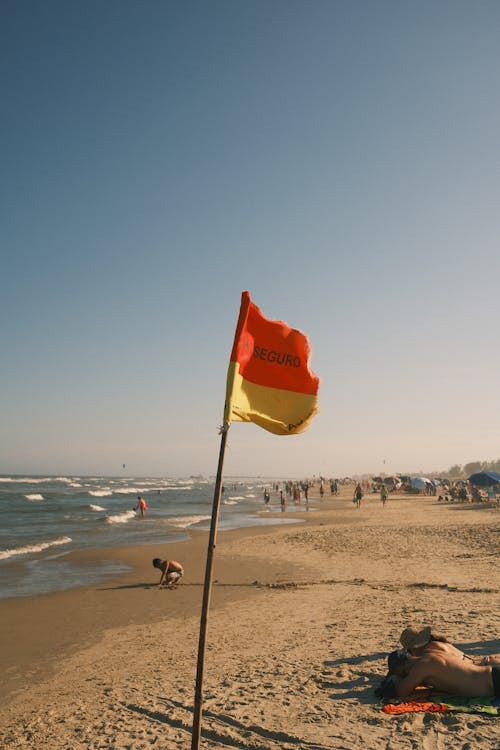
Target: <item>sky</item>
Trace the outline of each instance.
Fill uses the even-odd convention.
[[[87,2],[5,0],[0,27],[2,134],[0,141],[0,244],[2,311],[0,318],[0,473],[156,476],[212,475],[216,473],[228,363],[243,289],[266,315],[306,332],[311,345],[310,367],[320,378],[319,413],[304,434],[286,437],[272,435],[253,424],[232,423],[225,460],[225,475],[316,476],[444,471],[453,465],[500,458],[499,242],[500,234],[500,4],[493,1],[252,0]]]

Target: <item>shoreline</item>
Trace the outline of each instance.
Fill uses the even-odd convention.
[[[2,493],[2,507],[7,512],[0,553],[0,599],[54,592],[85,585],[95,585],[125,572],[116,564],[82,567],[71,561],[70,553],[82,549],[152,545],[187,540],[191,531],[206,531],[210,528],[211,504],[206,484],[178,481],[177,485],[163,483],[162,490],[151,487],[151,508],[144,519],[130,509],[131,502],[124,499],[126,493],[141,491],[127,483],[125,487],[120,484],[123,480],[115,479],[107,485],[101,480],[93,479],[94,485],[103,489],[90,491],[89,484],[75,488],[55,477],[37,497],[41,503],[28,503],[22,498],[29,498],[25,491],[31,487],[19,485],[17,495],[14,490]],[[263,506],[259,500],[260,488],[243,483],[236,496],[234,487],[228,488],[228,495],[220,500],[219,530],[239,528],[249,525],[264,525],[270,522],[270,515],[259,512]],[[88,496],[92,493],[107,496],[102,505],[90,504]],[[271,511],[280,511],[276,504]]]
[[[178,617],[186,608],[200,610],[205,570],[209,531],[191,530],[183,541],[156,544],[104,547],[75,550],[67,554],[68,560],[83,565],[110,561],[127,565],[131,569],[94,584],[84,584],[59,591],[23,597],[11,597],[0,599],[0,638],[3,643],[9,643],[9,648],[0,650],[0,668],[3,678],[0,682],[0,703],[8,702],[21,688],[23,675],[28,674],[31,684],[42,681],[52,673],[61,659],[91,644],[107,630],[124,625],[141,625],[163,621],[165,616],[164,601],[152,600],[146,593],[155,590],[162,598],[168,596],[169,616]],[[151,565],[152,558],[159,555],[182,561],[187,571],[177,591],[157,591],[159,574]],[[274,532],[278,529],[294,527],[294,522],[240,527],[217,532],[217,548],[232,541]],[[232,596],[237,596],[235,590],[238,586],[233,575],[224,585],[233,587]],[[294,509],[292,521],[298,521],[301,515],[309,512]],[[130,602],[122,592],[134,592],[134,601]],[[217,556],[216,552],[213,584],[216,588]],[[250,581],[239,584],[250,589]],[[281,520],[282,514],[274,513],[275,517]],[[35,621],[36,637],[32,636]],[[217,597],[224,602],[224,595]],[[108,598],[104,601],[105,591]]]
[[[399,633],[409,621],[430,621],[471,654],[500,652],[498,620],[492,598],[498,601],[499,588],[490,572],[496,561],[500,516],[497,507],[438,504],[434,498],[392,497],[384,510],[376,496],[367,495],[361,510],[354,509],[349,496],[310,500],[317,510],[293,513],[305,523],[252,527],[218,532],[209,622],[204,693],[204,749],[224,745],[276,749],[299,747],[335,748],[363,743],[374,748],[399,737],[398,747],[411,749],[422,735],[422,715],[388,720],[382,717],[372,688],[385,672],[385,655],[396,646]],[[133,570],[98,586],[0,602],[0,635],[9,648],[2,651],[2,692],[0,734],[6,748],[162,747],[183,748],[189,744],[202,592],[209,532],[192,532],[189,540],[168,545],[168,554],[184,563],[187,572],[177,591],[157,590],[159,576],[150,563],[159,545],[72,552],[93,562],[104,552],[131,565]],[[496,728],[482,717],[453,716],[455,731],[471,732],[467,740],[476,746],[490,747]],[[265,728],[265,739],[247,740],[256,725]],[[441,720],[433,717],[424,731],[434,735]],[[449,748],[461,740],[451,733]]]

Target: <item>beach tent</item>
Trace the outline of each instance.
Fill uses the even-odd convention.
[[[486,471],[475,473],[468,477],[468,481],[472,484],[479,487],[488,487],[493,486],[500,483],[500,474],[496,472],[492,471],[488,472]]]
[[[412,477],[411,480],[411,486],[415,488],[421,490],[425,490],[430,484],[432,487],[432,482],[428,479],[423,477]]]
[[[393,477],[385,477],[383,481],[386,485],[391,487],[398,488],[401,486],[401,482],[400,478],[396,476],[391,476]]]

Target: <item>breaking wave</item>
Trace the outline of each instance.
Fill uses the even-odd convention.
[[[186,528],[188,527],[206,520],[210,520],[212,516],[202,515],[197,516],[183,516],[171,518],[168,519],[169,524],[179,528]]]
[[[115,515],[107,516],[103,519],[110,524],[117,523],[122,523],[120,524],[126,523],[132,519],[136,518],[136,514],[134,510],[129,510]]]
[[[40,543],[14,549],[0,551],[0,561],[18,555],[31,554],[40,552],[51,547],[66,544],[73,540],[69,537],[62,537],[49,542],[40,542]]]

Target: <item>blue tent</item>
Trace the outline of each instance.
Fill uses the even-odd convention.
[[[487,487],[495,485],[500,483],[500,474],[496,472],[492,471],[484,471],[475,473],[468,477],[468,481],[472,484],[481,487]]]
[[[425,490],[428,486],[432,486],[431,480],[425,477],[412,477],[411,480],[411,486],[417,489],[421,490]]]

